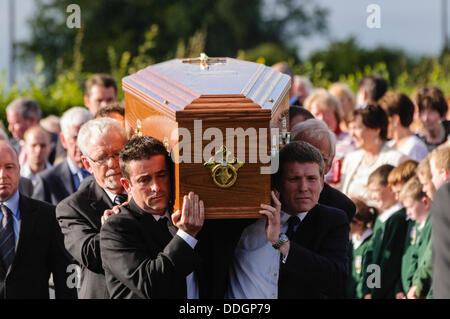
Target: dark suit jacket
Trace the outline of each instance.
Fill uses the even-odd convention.
[[[61,228],[64,238],[65,247],[73,257],[81,265],[81,286],[78,292],[78,297],[84,299],[100,299],[109,298],[106,288],[106,284],[105,279],[100,252],[100,239],[101,217],[106,209],[111,209],[113,204],[106,193],[96,182],[93,176],[84,179],[77,192],[63,200],[56,208],[56,216]]]
[[[439,299],[450,299],[450,239],[449,235],[450,229],[450,182],[446,182],[435,194],[431,211],[432,219],[432,241],[433,275],[432,281],[434,298]]]
[[[356,211],[356,207],[352,200],[349,199],[345,194],[325,183],[318,202],[323,205],[334,207],[343,210],[347,215],[349,223],[354,216]]]
[[[200,261],[194,250],[179,236],[170,237],[164,233],[159,225],[153,217],[139,208],[132,199],[129,204],[121,208],[121,213],[110,217],[103,226],[101,230],[101,252],[108,290],[112,298],[124,299],[159,298],[186,298],[186,276],[191,273]]]
[[[63,245],[63,237],[55,218],[55,207],[51,205],[20,195],[19,205],[20,215],[20,230],[14,260],[7,273],[0,262],[0,298],[17,299],[49,299],[49,277],[52,272],[55,286],[55,298],[76,298],[76,290],[68,288],[66,280],[70,274],[66,272],[71,260]]]
[[[57,205],[64,199],[75,192],[75,186],[69,166],[66,160],[38,174],[36,179],[36,183],[32,197],[36,199]]]
[[[349,225],[346,214],[341,210],[319,204],[310,210],[295,232],[290,243],[290,250],[285,264],[280,262],[280,272],[278,286],[278,295],[280,299],[287,298],[338,298],[344,296],[345,283],[348,275],[348,259]]]
[[[32,182],[29,178],[23,177],[21,175],[19,182],[19,187],[18,185],[19,191],[20,193],[28,197],[32,197],[34,187]]]

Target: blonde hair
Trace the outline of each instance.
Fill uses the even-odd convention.
[[[343,98],[350,101],[353,107],[355,104],[355,95],[347,84],[340,82],[336,82],[331,84],[328,90],[332,95],[339,99]]]
[[[306,99],[304,103],[306,109],[311,112],[311,106],[313,102],[317,102],[320,109],[323,110],[331,109],[333,111],[337,121],[337,123],[340,123],[344,116],[342,108],[340,101],[325,89],[324,88],[320,88],[314,90]]]
[[[423,191],[423,188],[418,177],[414,176],[406,182],[399,194],[399,200],[402,202],[406,200],[408,198],[418,201],[427,196]]]
[[[430,154],[430,161],[433,161],[434,165],[435,165],[436,169],[440,170],[443,169],[449,171],[450,171],[450,146],[444,145],[442,145],[433,150]]]
[[[430,162],[431,153],[430,153],[420,162],[419,163],[416,169],[416,174],[424,177],[429,181],[433,180],[432,179],[432,177],[430,165],[429,160]]]

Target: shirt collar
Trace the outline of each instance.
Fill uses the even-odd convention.
[[[280,224],[282,225],[286,225],[288,220],[292,215],[291,215],[287,213],[282,210],[280,212]],[[308,212],[302,212],[295,215],[293,216],[298,216],[301,222],[305,218]]]
[[[18,218],[19,210],[19,201],[20,197],[18,189],[11,198],[10,198],[5,202],[0,202],[3,204],[8,207],[11,211],[14,217]]]
[[[369,228],[367,229],[366,229],[360,237],[361,238],[357,239],[357,235],[355,234],[352,235],[352,237],[353,249],[357,249],[371,234],[372,236],[373,230]]]
[[[76,175],[80,172],[81,174],[81,169],[68,157],[66,158],[69,168],[69,169],[72,174],[72,175]]]
[[[171,220],[168,210],[166,210],[164,215],[157,215],[151,214],[156,221],[160,221],[158,220],[164,217],[167,217],[168,220]]]
[[[113,193],[106,189],[103,189],[110,199],[113,204],[115,204],[115,198],[118,194]],[[123,194],[127,195],[127,192],[125,191],[121,194]]]
[[[383,223],[388,219],[396,212],[403,208],[402,204],[400,203],[398,203],[383,211],[383,213],[378,216],[378,219]]]

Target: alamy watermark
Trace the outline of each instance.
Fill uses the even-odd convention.
[[[66,12],[71,14],[66,18],[66,26],[70,29],[77,28],[81,28],[81,9],[79,5],[77,4],[71,4],[67,6],[66,11]]]
[[[371,4],[367,6],[366,12],[371,14],[367,17],[366,24],[369,29],[373,29],[375,28],[380,29],[381,27],[381,9],[379,5],[377,4]]]

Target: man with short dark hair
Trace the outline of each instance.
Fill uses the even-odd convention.
[[[115,81],[110,75],[106,74],[94,74],[85,84],[84,101],[85,105],[94,116],[100,108],[105,106],[110,103],[115,102],[117,98],[117,86]]]
[[[272,192],[274,207],[262,204],[260,213],[268,217],[261,219],[245,228],[235,250],[235,257],[230,268],[227,298],[336,298],[342,296],[347,275],[348,263],[347,251],[349,232],[349,224],[345,213],[341,210],[318,204],[318,200],[323,186],[324,161],[320,153],[316,148],[305,142],[291,142],[282,148],[279,154],[279,171],[273,176],[274,184],[279,193],[279,198]]]
[[[309,119],[309,120],[299,123],[291,129],[291,141],[303,141],[308,143],[315,147],[320,151],[325,163],[325,175],[330,171],[335,154],[336,146],[336,139],[334,133],[330,131],[326,124],[323,121],[315,119]],[[350,222],[355,214],[356,208],[353,202],[343,193],[324,182],[324,186],[319,199],[319,203],[325,205],[341,209],[347,213],[348,219]]]
[[[162,143],[153,137],[144,136],[131,139],[124,147],[120,154],[120,167],[123,175],[122,184],[132,198],[128,204],[121,207],[121,213],[108,218],[101,229],[101,254],[108,288],[111,298],[127,299],[144,298],[180,298],[197,299],[199,295],[198,282],[193,273],[200,260],[194,250],[197,243],[196,237],[204,222],[204,204],[193,191],[184,197],[182,210],[171,214],[173,190],[171,167],[171,159]]]
[[[116,120],[120,122],[123,126],[125,129],[125,110],[122,104],[118,102],[114,102],[114,103],[109,104],[99,109],[94,116],[94,118],[108,117]]]

